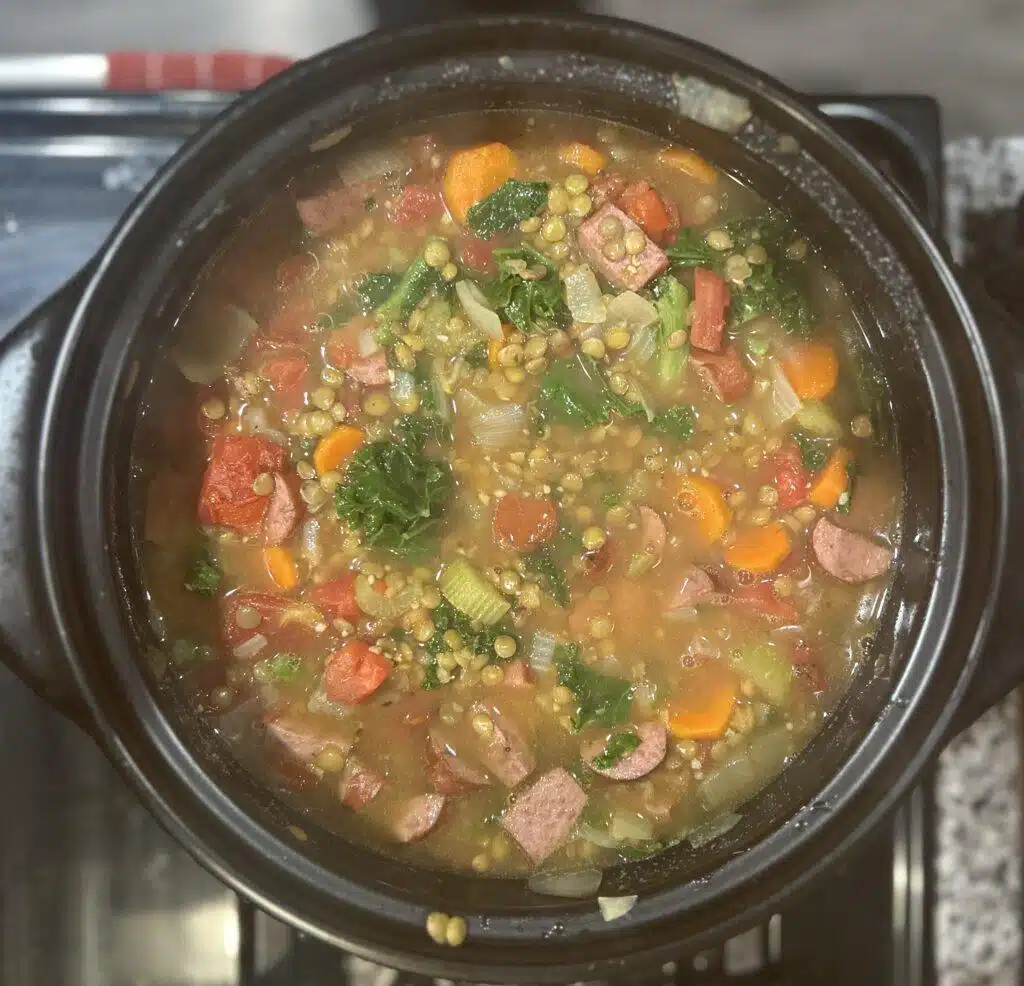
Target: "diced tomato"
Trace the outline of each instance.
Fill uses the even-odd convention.
[[[725,403],[733,403],[748,395],[752,385],[752,376],[735,345],[729,345],[720,353],[713,353],[694,348],[691,353],[691,360],[702,379],[711,386],[717,397]]]
[[[294,410],[302,406],[309,381],[309,367],[305,359],[300,357],[279,357],[264,362],[261,369],[262,375],[268,379],[276,401],[281,410]]]
[[[693,346],[706,351],[717,352],[721,350],[725,323],[725,310],[729,303],[729,290],[725,280],[713,272],[703,267],[697,267],[694,271],[694,312],[690,338]]]
[[[556,502],[548,498],[523,496],[514,493],[510,493],[498,500],[493,517],[492,529],[495,542],[504,549],[529,552],[551,540],[557,530],[558,510]]]
[[[383,350],[378,350],[370,355],[355,357],[345,369],[346,376],[365,386],[380,386],[389,383],[389,376],[386,356]]]
[[[357,704],[365,700],[381,686],[390,673],[391,665],[387,658],[371,649],[369,645],[359,640],[350,640],[329,657],[324,674],[324,687],[328,700],[350,705]]]
[[[503,681],[505,685],[518,688],[532,686],[535,681],[535,676],[532,668],[523,659],[517,658],[505,664]]]
[[[204,476],[198,510],[198,518],[201,524],[226,526],[241,534],[256,534],[260,532],[268,499],[253,492],[252,483],[260,473],[281,471],[288,456],[281,446],[256,436],[222,435],[213,444],[211,459]]]
[[[730,604],[741,611],[751,615],[758,616],[788,624],[798,621],[798,611],[792,602],[778,597],[770,583],[763,582],[758,584],[737,589],[730,595]]]
[[[439,189],[417,184],[409,184],[401,192],[392,209],[392,219],[398,226],[414,226],[439,217],[442,213],[444,208]]]
[[[651,239],[658,243],[667,243],[678,229],[678,210],[674,215],[654,188],[647,182],[637,181],[629,184],[623,189],[616,202],[617,206],[629,215]]]
[[[806,501],[811,475],[803,465],[800,452],[795,443],[789,442],[770,458],[771,477],[770,482],[778,492],[778,506],[785,511],[800,505]]]
[[[287,302],[267,321],[262,337],[271,344],[280,343],[299,343],[305,341],[308,326],[312,324],[315,318],[315,313],[312,301],[306,298],[297,298]]]
[[[294,286],[312,274],[316,270],[317,262],[311,253],[303,253],[287,258],[278,265],[276,273],[277,286],[282,289]]]
[[[493,268],[493,253],[496,243],[492,240],[483,240],[473,236],[467,235],[461,240],[460,255],[463,265],[475,271],[484,272]]]
[[[350,572],[338,578],[314,586],[307,594],[309,601],[316,607],[327,611],[333,618],[342,619],[351,622],[360,618],[362,614],[356,602],[355,589],[356,574]]]
[[[376,323],[372,316],[359,315],[352,319],[342,327],[331,332],[325,347],[325,355],[332,365],[343,369],[348,367],[359,357],[360,347],[360,336],[365,331],[372,331]]]

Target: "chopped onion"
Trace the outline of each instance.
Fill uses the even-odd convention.
[[[287,446],[288,442],[288,437],[285,433],[270,427],[266,406],[248,406],[242,414],[242,424],[247,433],[259,435],[276,444]]]
[[[557,645],[557,639],[545,631],[538,631],[534,634],[529,661],[530,666],[537,670],[545,670],[551,666],[554,650]]]
[[[601,829],[598,829],[586,823],[580,823],[577,829],[577,836],[602,848],[611,849],[617,849],[620,843],[607,832]]]
[[[781,424],[789,420],[800,411],[802,404],[801,400],[786,377],[782,368],[778,363],[773,361],[770,366],[770,371],[773,386],[772,399],[772,410],[777,423]]]
[[[616,296],[607,306],[606,324],[623,324],[629,331],[633,333],[652,325],[658,321],[658,313],[655,305],[635,292],[627,290]]]
[[[406,370],[394,370],[394,378],[391,387],[391,396],[393,401],[400,406],[406,406],[416,389],[416,381],[414,375]]]
[[[403,174],[412,168],[412,161],[409,155],[398,149],[378,149],[374,148],[360,151],[345,158],[338,169],[339,174],[346,183],[355,184],[392,173]]]
[[[626,915],[634,906],[638,898],[636,894],[614,897],[598,897],[598,905],[603,918],[606,922],[615,920]]]
[[[314,518],[308,518],[304,523],[300,532],[300,548],[302,556],[314,567],[320,564],[323,554],[320,538],[321,531],[319,521]]]
[[[374,618],[392,620],[397,618],[417,601],[419,591],[417,587],[411,584],[404,587],[392,597],[377,592],[367,576],[361,573],[355,580],[355,593],[357,605],[366,614]]]
[[[257,322],[247,311],[235,305],[210,303],[188,313],[178,328],[178,337],[171,351],[172,358],[186,379],[196,384],[211,384],[223,375],[225,366],[237,360],[248,341],[259,329]]]
[[[503,446],[520,437],[528,422],[527,408],[523,405],[516,403],[489,404],[467,391],[462,391],[459,396],[460,409],[464,412],[470,432],[475,443],[489,447]]]
[[[647,362],[654,356],[656,349],[656,340],[657,332],[655,326],[647,326],[634,333],[631,341],[625,353],[626,357],[634,362],[642,364]]]
[[[254,634],[254,635],[235,647],[232,652],[234,657],[245,660],[251,659],[261,652],[268,644],[268,638],[262,634]]]
[[[609,830],[612,837],[619,841],[647,841],[653,837],[653,827],[650,820],[631,812],[616,812],[612,818]]]
[[[581,323],[604,323],[606,314],[600,286],[591,268],[587,265],[582,265],[570,275],[563,279],[566,295],[566,304],[574,320]]]
[[[372,329],[364,329],[359,332],[358,342],[359,352],[361,356],[369,356],[376,352],[380,347],[376,339]]]
[[[693,849],[697,849],[730,831],[741,819],[741,815],[731,812],[725,814],[690,832],[687,836],[687,840]]]
[[[462,280],[455,283],[455,289],[459,302],[469,321],[475,328],[489,338],[501,341],[504,337],[500,318],[494,310],[490,307],[484,294],[476,284],[467,280]]]
[[[603,876],[602,871],[595,869],[585,869],[580,871],[552,873],[535,873],[530,876],[527,885],[535,893],[553,896],[581,899],[595,894],[599,887]]]
[[[754,795],[779,774],[792,749],[792,740],[790,732],[782,727],[759,734],[749,745],[730,760],[715,769],[700,782],[699,791],[701,801],[709,810],[732,809]]]

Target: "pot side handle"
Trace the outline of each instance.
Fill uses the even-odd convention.
[[[1008,554],[993,621],[979,665],[952,721],[949,736],[953,737],[1024,681],[1024,502],[1024,326],[1018,322],[977,282],[965,278],[962,283],[982,333],[993,369],[1009,445],[1009,509]]]
[[[88,731],[90,721],[43,600],[37,569],[38,540],[37,509],[34,494],[34,466],[39,456],[39,424],[48,383],[65,330],[84,285],[85,277],[82,273],[0,337],[0,541],[0,659],[47,702]]]

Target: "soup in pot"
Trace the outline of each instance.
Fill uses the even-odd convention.
[[[850,682],[871,633],[893,559],[902,487],[896,450],[883,439],[877,390],[840,283],[786,215],[688,148],[588,119],[540,113],[460,116],[356,154],[329,149],[315,186],[297,187],[209,268],[181,322],[175,355],[186,412],[167,420],[168,452],[149,461],[144,565],[169,670],[199,714],[210,718],[246,764],[330,828],[416,862],[497,875],[592,870],[688,840],[697,847],[726,828],[817,732]]]

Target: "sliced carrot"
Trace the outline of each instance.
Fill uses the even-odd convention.
[[[697,521],[699,528],[708,541],[717,541],[724,535],[732,520],[732,512],[725,500],[722,488],[712,480],[697,476],[683,476],[679,483],[676,494],[676,500],[683,515]]]
[[[606,159],[602,153],[591,146],[580,142],[573,142],[562,145],[559,149],[558,154],[559,160],[568,165],[576,167],[586,174],[592,177],[598,174],[605,167]]]
[[[283,547],[276,546],[264,548],[263,556],[268,573],[277,587],[286,591],[294,588],[298,582],[298,569],[293,556],[289,550]]]
[[[346,425],[340,425],[319,440],[313,453],[313,462],[318,474],[323,475],[327,472],[336,469],[362,444],[364,437],[363,432],[357,427]]]
[[[774,571],[791,552],[792,546],[786,527],[777,521],[766,525],[747,528],[738,535],[735,541],[725,549],[724,556],[726,563],[732,567],[754,573],[766,573]]]
[[[838,361],[834,348],[826,343],[796,343],[789,347],[781,359],[782,366],[786,376],[794,390],[801,399],[810,399],[819,400],[828,396],[835,388],[838,376]]]
[[[558,518],[558,507],[554,500],[548,498],[524,496],[514,493],[509,493],[497,501],[493,517],[492,530],[494,541],[505,550],[530,551],[551,540],[557,530]]]
[[[657,191],[647,183],[642,181],[632,183],[623,190],[616,203],[618,207],[628,214],[653,241],[662,242],[669,229],[673,224],[673,219]]]
[[[688,148],[676,147],[668,147],[659,152],[658,159],[659,163],[680,171],[704,184],[711,185],[716,183],[718,174],[715,168],[694,151]]]
[[[361,640],[350,640],[328,658],[323,679],[326,696],[331,701],[352,705],[362,702],[375,692],[387,678],[391,669],[390,661]]]
[[[850,482],[848,466],[852,459],[852,453],[844,447],[838,447],[834,452],[825,466],[811,485],[808,495],[809,503],[823,509],[833,509],[838,503],[842,494],[849,490]]]
[[[737,674],[714,661],[708,661],[684,673],[679,694],[672,698],[668,705],[668,728],[676,739],[713,740],[723,735],[732,716],[738,689]]]
[[[490,195],[509,179],[515,176],[518,170],[518,160],[511,148],[501,142],[494,142],[454,152],[449,160],[444,179],[444,197],[451,214],[460,224],[465,223],[468,210],[475,204]]]

